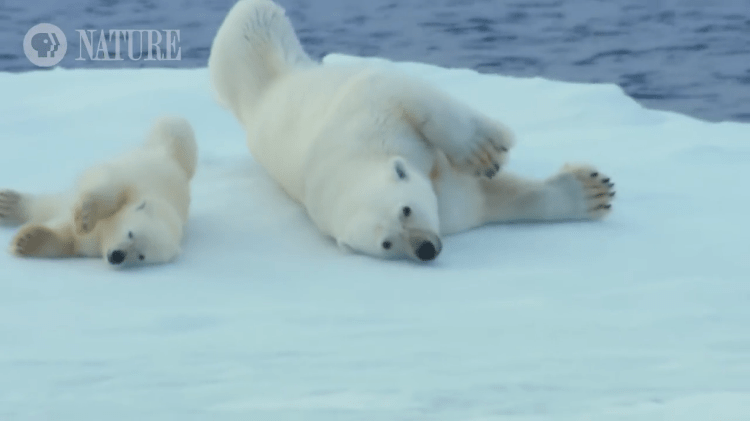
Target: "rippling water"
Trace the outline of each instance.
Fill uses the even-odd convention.
[[[649,107],[672,110],[711,120],[750,121],[750,0],[524,0],[279,0],[290,16],[307,51],[316,58],[332,52],[432,63],[449,67],[469,67],[485,73],[543,77],[567,81],[617,83],[634,98]],[[235,0],[184,0],[159,2],[155,0],[42,0],[38,1],[0,0],[0,71],[25,71],[35,69],[23,55],[22,38],[30,27],[43,21],[58,25],[68,37],[69,51],[61,66],[94,68],[131,67],[205,67],[213,34]],[[107,62],[75,61],[79,50],[76,29],[180,29],[182,58],[181,62]]]

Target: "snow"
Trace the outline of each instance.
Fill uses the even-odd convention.
[[[98,259],[31,260],[0,253],[0,420],[275,420],[648,421],[750,421],[750,266],[748,262],[750,149],[750,125],[702,122],[677,114],[644,109],[614,86],[576,84],[478,74],[472,71],[369,59],[420,75],[514,128],[520,138],[507,170],[540,177],[554,173],[563,162],[593,162],[618,184],[614,212],[605,222],[490,226],[444,239],[444,251],[434,263],[386,262],[343,253],[315,230],[301,208],[288,199],[247,153],[240,124],[212,101],[206,70],[62,70],[0,75],[1,186],[38,193],[66,188],[85,167],[140,142],[151,121],[162,112],[184,115],[194,124],[200,148],[199,169],[193,184],[193,207],[183,254],[175,264],[116,272]],[[9,244],[15,229],[2,228],[0,243]],[[326,61],[361,60],[332,54]]]

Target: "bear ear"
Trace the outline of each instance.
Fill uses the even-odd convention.
[[[143,202],[135,209],[138,210],[143,210],[145,208],[146,204],[145,200],[144,202]]]
[[[396,157],[391,160],[391,164],[394,170],[395,174],[399,180],[408,180],[408,175],[406,169],[406,164],[403,158],[399,157]]]

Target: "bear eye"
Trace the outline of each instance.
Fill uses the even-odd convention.
[[[406,206],[402,208],[402,212],[405,217],[406,217],[410,216],[411,212],[411,208],[408,206]]]
[[[128,236],[131,240],[133,237],[134,236],[132,231],[129,231]]]
[[[144,260],[145,258],[145,256],[141,254],[139,256],[139,260]]]
[[[394,168],[399,179],[403,180],[407,178],[407,175],[404,167],[402,162],[400,161],[396,161]]]
[[[387,250],[391,248],[392,244],[391,242],[386,240],[382,243],[382,247]]]

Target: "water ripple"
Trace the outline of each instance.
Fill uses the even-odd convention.
[[[450,67],[469,67],[481,72],[523,76],[539,76],[566,81],[618,83],[631,96],[648,107],[672,110],[711,120],[750,121],[750,0],[627,0],[619,3],[596,0],[545,1],[449,0],[372,0],[360,3],[347,0],[278,0],[287,10],[306,49],[317,59],[332,52],[425,62]],[[41,22],[56,23],[69,37],[69,53],[60,65],[64,67],[107,68],[118,67],[204,67],[216,29],[235,0],[179,0],[174,2],[107,0],[38,0],[30,4],[15,0],[0,1],[0,71],[34,71],[22,52],[22,38],[29,27]],[[182,60],[178,62],[106,62],[74,61],[80,48],[75,29],[181,29]]]

